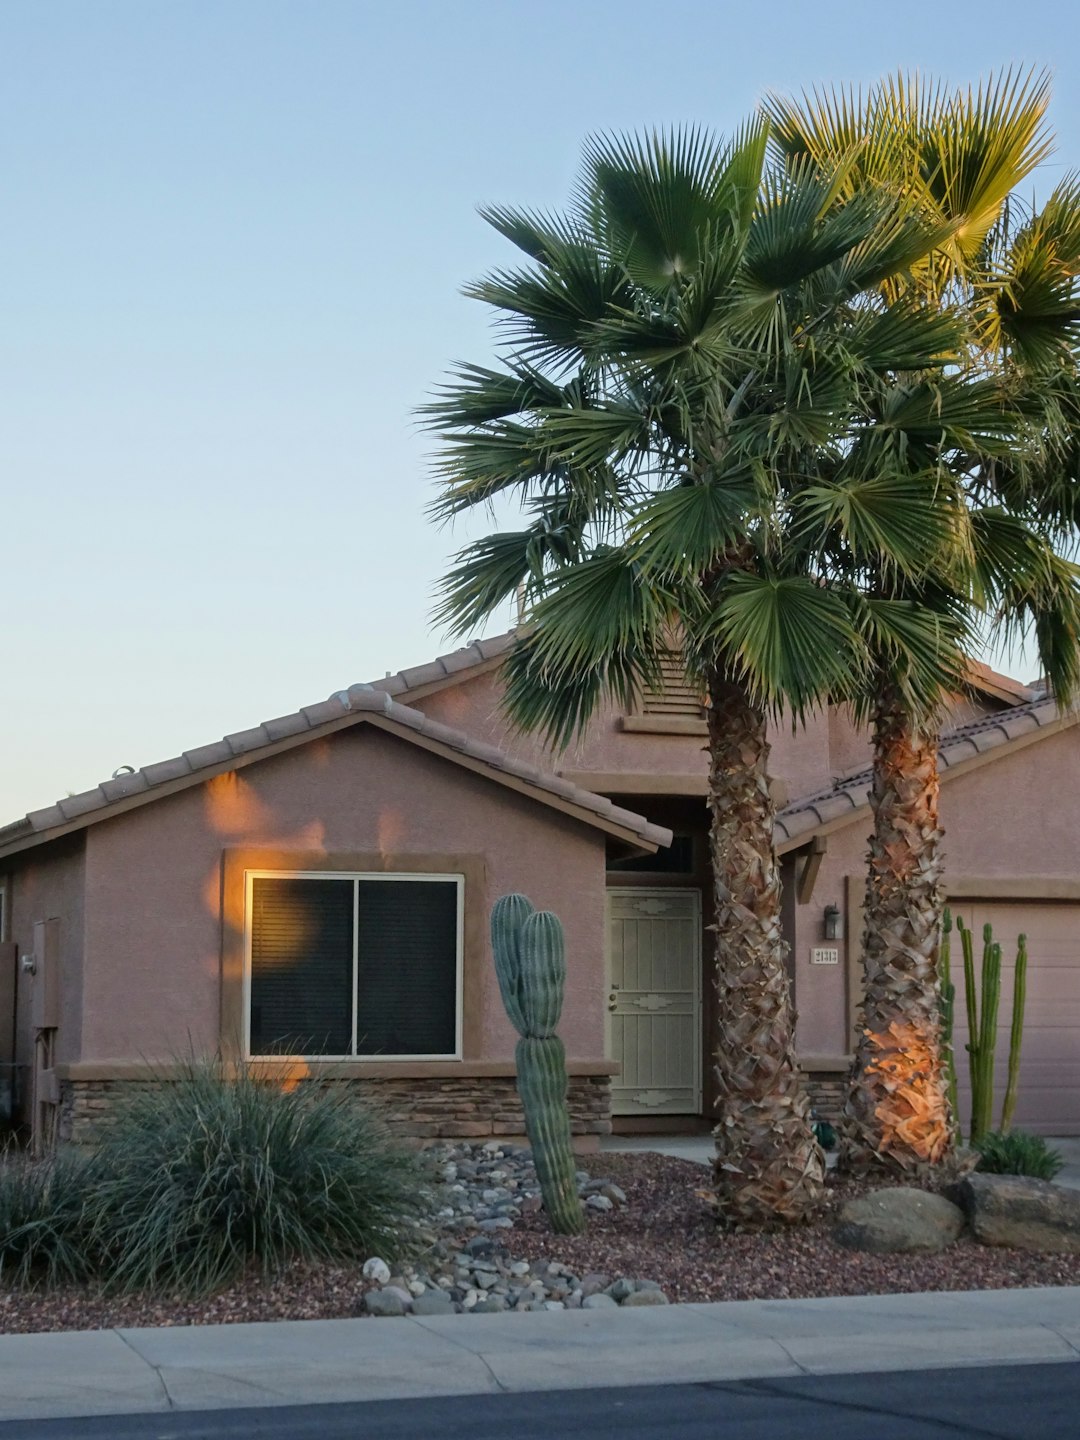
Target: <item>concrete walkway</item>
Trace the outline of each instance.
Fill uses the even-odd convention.
[[[1080,1356],[1080,1287],[793,1301],[749,1301],[605,1311],[538,1312],[428,1319],[309,1321],[0,1337],[0,1421],[43,1418],[604,1387],[1077,1360]]]
[[[712,1164],[713,1142],[710,1135],[680,1136],[676,1135],[650,1136],[608,1136],[601,1141],[601,1152],[627,1153],[652,1152],[697,1162],[706,1165]],[[1076,1137],[1048,1138],[1048,1144],[1060,1151],[1065,1163],[1055,1182],[1071,1189],[1080,1189],[1080,1138]],[[835,1152],[826,1156],[830,1165],[835,1163]]]

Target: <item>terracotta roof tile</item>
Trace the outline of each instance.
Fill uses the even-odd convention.
[[[826,799],[816,802],[814,806],[820,820],[824,824],[851,813],[858,803],[849,791],[845,789]]]
[[[483,656],[475,645],[470,645],[438,658],[448,676],[473,667],[484,660]]]
[[[304,716],[311,728],[334,720],[340,719],[347,712],[347,708],[336,696],[326,700],[302,707],[299,713]]]
[[[58,805],[54,805],[30,812],[25,817],[34,831],[41,831],[62,824],[65,818]]]
[[[107,802],[111,803],[115,801],[144,791],[149,788],[146,776],[139,771],[129,774],[125,773],[119,774],[101,783],[99,787]]]
[[[356,711],[384,711],[388,709],[390,702],[387,693],[374,688],[369,685],[355,684],[350,686],[347,692],[351,706]]]
[[[64,798],[58,802],[58,807],[64,815],[65,819],[70,820],[100,808],[105,800],[101,787],[95,787],[88,791]]]
[[[233,750],[226,740],[220,740],[183,752],[183,756],[193,771],[229,761],[233,756]]]
[[[193,773],[190,765],[183,755],[142,767],[141,772],[145,779],[149,788],[183,778]]]
[[[432,661],[410,669],[400,672],[401,677],[405,684],[406,688],[413,689],[446,678],[447,672],[441,660],[437,658]]]
[[[225,736],[225,742],[231,749],[234,755],[241,755],[264,747],[271,742],[271,738],[264,726],[260,725],[246,730],[231,733]],[[336,712],[340,713],[339,705]]]
[[[302,713],[293,713],[263,722],[263,728],[272,741],[276,741],[289,738],[310,728],[309,724]]]

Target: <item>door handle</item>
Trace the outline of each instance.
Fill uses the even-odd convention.
[[[609,1011],[614,1012],[617,1005],[618,996],[616,990],[612,990],[609,994],[608,1001],[608,1007]]]

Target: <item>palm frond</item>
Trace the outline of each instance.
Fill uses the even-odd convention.
[[[718,588],[710,614],[693,631],[692,649],[699,654],[714,646],[729,673],[737,674],[756,703],[778,714],[783,710],[799,720],[828,696],[845,697],[856,692],[864,678],[867,656],[842,598],[805,576],[779,577],[733,570]]]

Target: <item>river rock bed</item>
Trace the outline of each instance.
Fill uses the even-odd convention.
[[[425,1256],[412,1262],[416,1286],[422,1273],[451,1278],[455,1289],[479,1296],[470,1313],[504,1280],[507,1306],[514,1288],[525,1292],[538,1281],[550,1301],[566,1307],[578,1289],[589,1309],[611,1308],[598,1298],[608,1286],[584,1296],[600,1278],[634,1283],[634,1296],[660,1293],[637,1287],[639,1281],[659,1285],[670,1302],[777,1299],[1080,1284],[1080,1255],[1045,1254],[981,1245],[966,1235],[938,1254],[871,1254],[843,1249],[832,1237],[838,1207],[867,1188],[832,1180],[823,1216],[813,1224],[770,1236],[719,1232],[709,1200],[709,1170],[698,1164],[653,1153],[605,1153],[581,1159],[587,1183],[611,1182],[627,1199],[606,1209],[589,1206],[587,1233],[572,1237],[554,1236],[537,1199],[527,1155],[456,1146],[465,1168],[452,1183],[465,1188],[440,1195],[424,1238]],[[105,1298],[91,1288],[71,1286],[31,1293],[0,1289],[0,1333],[356,1317],[369,1314],[368,1293],[386,1290],[390,1279],[408,1279],[402,1266],[381,1285],[357,1264],[295,1263],[267,1279],[255,1270],[213,1296],[195,1301],[160,1294]],[[409,1291],[413,1313],[448,1313],[445,1298],[423,1299]],[[467,1256],[472,1280],[496,1274],[495,1285],[459,1285],[457,1254]],[[499,1218],[499,1206],[512,1225],[482,1228],[483,1221]],[[510,1194],[485,1200],[484,1192],[502,1188]],[[474,1260],[491,1260],[496,1270],[477,1269]],[[517,1295],[514,1312],[533,1304]],[[493,1180],[492,1169],[508,1171],[504,1181]],[[528,1272],[515,1273],[513,1267],[528,1263]]]
[[[540,1189],[529,1148],[491,1141],[478,1145],[443,1146],[431,1151],[438,1186],[438,1207],[431,1219],[437,1235],[422,1262],[401,1265],[395,1274],[381,1257],[370,1257],[361,1272],[371,1285],[362,1298],[365,1313],[378,1316],[431,1315],[470,1312],[478,1314],[528,1310],[596,1309],[669,1303],[662,1286],[652,1278],[594,1271],[584,1272],[555,1258],[520,1258],[513,1233],[525,1218],[542,1214]],[[583,1169],[576,1172],[577,1186],[589,1218],[626,1208],[628,1195],[610,1176]]]

